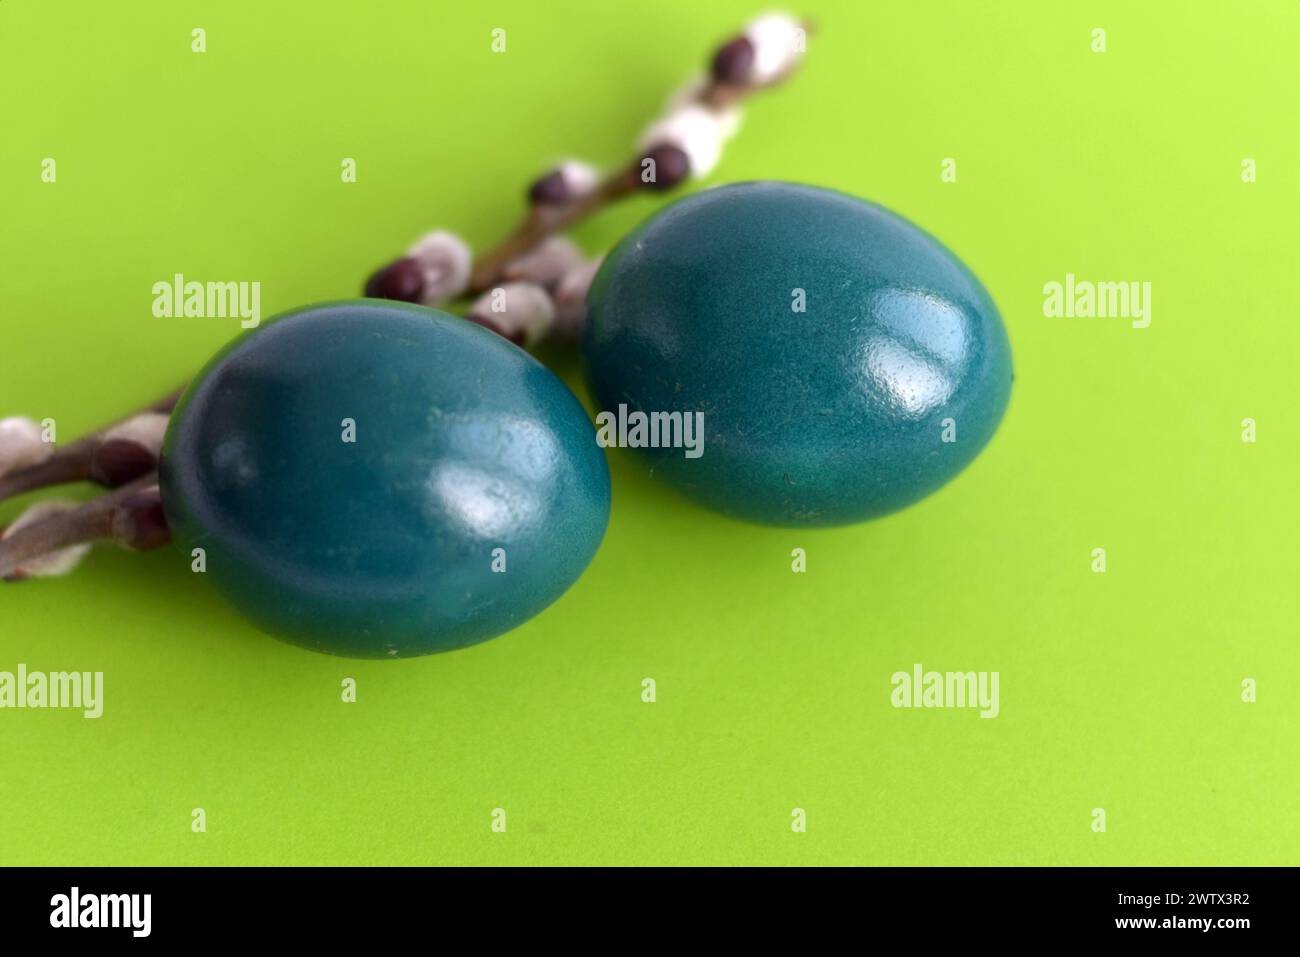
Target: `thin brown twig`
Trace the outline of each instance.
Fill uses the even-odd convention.
[[[500,281],[504,268],[511,262],[534,249],[544,240],[567,229],[616,201],[634,193],[643,185],[639,178],[642,150],[628,166],[606,179],[597,190],[564,203],[553,205],[532,204],[518,227],[502,241],[478,257],[473,264],[468,294],[482,293]],[[746,97],[781,85],[794,73],[798,65],[796,61],[787,71],[764,82],[747,84],[724,83],[712,77],[696,97],[697,102],[715,110],[727,109]],[[814,28],[812,21],[803,21],[805,32],[811,34]]]
[[[561,232],[615,201],[636,191],[638,186],[637,169],[634,165],[606,179],[595,191],[565,203],[556,205],[532,205],[518,228],[501,242],[476,260],[471,275],[469,293],[478,293],[490,288],[501,278],[502,271],[510,263],[536,248],[545,239]]]

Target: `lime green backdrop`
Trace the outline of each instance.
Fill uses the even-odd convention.
[[[797,10],[818,22],[803,71],[786,87],[756,98],[711,183],[784,177],[879,200],[944,239],[982,278],[1005,314],[1018,368],[1011,408],[995,441],[959,480],[906,512],[858,527],[800,532],[748,526],[701,511],[654,482],[627,453],[611,452],[615,504],[605,544],[583,579],[546,613],[508,636],[459,653],[397,662],[348,661],[304,652],[253,631],[175,554],[97,550],[73,577],[0,587],[0,669],[103,670],[106,711],[98,721],[67,711],[0,711],[0,864],[481,863],[1295,864],[1300,856],[1297,546],[1300,145],[1300,2],[808,2]],[[64,441],[165,392],[239,331],[236,320],[152,318],[151,284],[172,277],[263,282],[263,313],[356,293],[365,274],[430,227],[453,228],[480,249],[514,225],[527,181],[561,156],[618,164],[669,93],[760,6],[735,2],[445,4],[426,0],[298,5],[239,2],[56,3],[2,0],[0,21],[0,413],[55,417]],[[1000,672],[1002,714],[891,708],[890,674],[913,667]],[[1043,285],[1078,278],[1152,282],[1152,325],[1044,317]],[[576,233],[585,248],[601,252],[663,201],[645,198],[609,210]],[[577,358],[544,355],[581,394]],[[342,158],[357,160],[358,182],[341,183]],[[207,30],[207,53],[191,53],[192,28]],[[494,27],[507,29],[507,53],[490,51]],[[343,678],[357,679],[358,702],[341,701]],[[41,182],[43,158],[57,160],[57,183]],[[807,550],[807,573],[791,572],[793,548]],[[793,808],[806,809],[807,833],[791,831]],[[493,808],[507,810],[507,832],[491,831]],[[943,159],[956,159],[957,182],[940,181]],[[1257,183],[1242,182],[1242,159],[1257,161]],[[657,702],[641,701],[644,677],[657,681]],[[1242,442],[1244,418],[1257,421],[1258,442]],[[207,811],[207,833],[190,829],[196,807]],[[1096,547],[1107,549],[1107,572],[1091,570]],[[1106,809],[1107,831],[1093,832],[1093,808]],[[1258,701],[1242,702],[1245,678],[1257,681]]]

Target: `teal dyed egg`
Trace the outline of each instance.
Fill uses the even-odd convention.
[[[991,439],[1007,407],[1012,379],[1011,349],[997,309],[983,286],[951,252],[923,230],[879,206],[823,189],[777,181],[720,186],[676,202],[624,239],[608,256],[589,291],[584,350],[603,443],[637,447],[652,463],[653,473],[704,505],[736,517],[777,525],[837,525],[878,517],[915,502],[956,476]],[[692,423],[701,425],[702,442],[689,434]]]
[[[403,657],[453,649],[500,635],[545,609],[577,579],[596,552],[607,524],[610,496],[608,470],[586,412],[559,379],[527,354],[485,328],[433,310],[375,300],[316,305],[286,314],[238,339],[216,356],[189,387],[172,417],[162,454],[160,490],[175,543],[189,556],[200,547],[206,575],[239,610],[270,633],[315,650],[353,657]]]

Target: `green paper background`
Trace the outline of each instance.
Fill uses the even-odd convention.
[[[0,587],[0,669],[103,670],[106,713],[0,710],[0,864],[815,864],[1297,864],[1300,854],[1297,545],[1300,145],[1300,2],[807,2],[798,9],[818,21],[804,69],[788,86],[755,99],[710,184],[757,177],[807,181],[876,199],[936,234],[969,263],[1001,305],[1015,351],[1017,382],[1003,429],[969,471],[929,500],[884,520],[840,530],[792,531],[749,526],[703,512],[654,482],[626,452],[611,452],[614,510],[604,547],[582,580],[548,612],[504,638],[453,654],[396,662],[335,660],[279,643],[244,624],[178,554],[97,550],[73,577]],[[0,413],[55,417],[64,441],[165,392],[239,331],[236,320],[152,318],[151,284],[172,277],[262,281],[264,316],[311,301],[355,295],[364,276],[430,227],[453,228],[480,249],[514,225],[528,181],[557,157],[618,164],[667,96],[760,6],[727,2],[283,5],[250,2],[2,3],[0,17]],[[934,670],[999,670],[1002,715],[892,709],[889,676],[918,662]],[[1152,282],[1153,324],[1044,318],[1041,287],[1065,276]],[[586,223],[575,236],[600,252],[663,202],[637,198]],[[545,356],[580,391],[576,358]],[[340,182],[341,158],[357,159],[359,182]],[[207,29],[208,53],[190,52],[191,28]],[[340,702],[342,678],[358,680],[358,703]],[[507,28],[507,53],[490,52],[492,28]],[[58,183],[41,183],[42,158],[57,159]],[[958,182],[940,182],[942,158],[957,159]],[[1090,571],[1092,548],[1107,548],[1108,572]],[[1090,52],[1092,28],[1106,28],[1108,52]],[[808,572],[791,573],[792,548],[807,549]],[[793,807],[807,809],[807,833],[791,832]],[[657,680],[658,702],[641,702],[642,678]],[[489,829],[494,807],[508,811],[506,834]],[[1258,182],[1241,181],[1242,158],[1257,160]],[[1242,443],[1244,417],[1258,421],[1258,442]],[[207,833],[190,831],[194,807],[206,809]],[[1107,810],[1107,833],[1091,831],[1094,807]],[[1246,677],[1258,681],[1258,702],[1240,700]]]

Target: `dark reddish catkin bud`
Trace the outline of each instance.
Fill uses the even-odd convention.
[[[159,488],[154,486],[133,493],[117,504],[112,515],[111,538],[119,544],[134,550],[145,550],[159,547],[170,541],[170,531],[165,517]]]
[[[556,169],[534,181],[528,191],[528,198],[534,205],[558,205],[569,201],[572,197],[568,182],[562,170]]]
[[[722,46],[715,55],[711,67],[712,76],[716,82],[734,86],[742,85],[748,82],[750,71],[754,62],[755,52],[752,42],[742,35]]]
[[[92,454],[88,477],[95,483],[109,487],[116,487],[140,477],[156,468],[158,464],[158,457],[152,450],[137,442],[127,439],[107,439]]]
[[[668,145],[660,145],[650,149],[644,153],[639,164],[641,185],[648,189],[663,190],[672,188],[684,181],[690,174],[690,163],[687,154],[679,147]],[[653,160],[653,167],[647,165],[647,160]],[[649,175],[652,168],[653,176]]]
[[[422,269],[414,259],[405,257],[393,262],[375,272],[365,284],[364,295],[370,298],[388,299],[416,303],[421,302],[424,289],[424,279]]]

